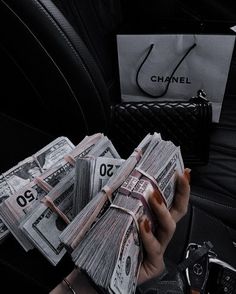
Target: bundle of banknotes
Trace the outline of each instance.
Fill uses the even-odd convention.
[[[182,174],[184,170],[184,166],[179,146],[175,146],[172,142],[162,140],[160,134],[155,133],[152,135],[148,134],[131,155],[120,167],[114,175],[110,177],[106,183],[102,188],[76,216],[70,224],[65,228],[59,237],[70,253],[76,266],[88,274],[95,284],[107,293],[135,293],[139,270],[142,260],[142,245],[139,238],[138,227],[138,221],[145,213],[153,222],[153,230],[155,231],[155,223],[153,214],[148,205],[148,199],[155,189],[160,192],[167,207],[170,208],[174,197],[177,174]]]
[[[24,187],[28,185],[34,178],[39,176],[43,173],[51,168],[51,167],[62,159],[64,155],[72,151],[75,146],[68,138],[60,137],[55,140],[40,150],[35,154],[25,159],[9,170],[0,175],[0,203],[4,203],[7,198],[9,200],[12,196]],[[34,199],[34,195],[27,191],[26,194],[19,194],[19,196],[16,200],[16,205],[23,208]],[[2,220],[0,220],[0,241],[3,241],[9,233],[8,229]],[[4,214],[4,209],[3,205],[1,210]]]
[[[38,205],[23,219],[21,219],[19,226],[21,233],[29,239],[38,250],[40,250],[53,265],[57,265],[65,254],[66,250],[64,245],[58,237],[65,228],[73,219],[75,215],[73,212],[74,202],[77,202],[74,196],[74,188],[79,185],[76,184],[75,175],[77,173],[75,169],[78,156],[82,154],[85,156],[84,149],[80,149],[80,151],[77,150],[76,155],[72,157],[72,164],[70,170],[60,182],[47,192],[49,193],[43,197]],[[105,135],[91,148],[86,144],[87,156],[95,157],[102,157],[106,155],[107,158],[118,158],[119,155],[109,139]],[[95,181],[92,185],[97,186]],[[82,173],[87,173],[83,169]]]
[[[25,250],[37,249],[55,266],[61,261],[66,253],[70,254],[75,265],[88,274],[95,284],[106,292],[113,293],[125,293],[130,294],[135,292],[136,285],[143,252],[138,230],[138,220],[145,214],[155,222],[152,212],[148,205],[148,198],[156,188],[159,191],[167,207],[171,207],[174,196],[177,173],[183,173],[184,167],[180,149],[171,142],[162,140],[161,135],[157,133],[149,134],[144,138],[127,159],[122,159],[110,140],[101,133],[85,137],[76,147],[67,137],[59,137],[32,156],[21,162],[0,177],[0,225],[1,231],[0,240],[3,240],[8,233],[12,233]]]
[[[8,233],[12,233],[26,251],[35,247],[30,239],[24,234],[20,228],[20,223],[24,221],[39,205],[51,190],[65,177],[75,168],[76,159],[91,153],[91,155],[96,154],[103,156],[119,157],[119,155],[109,139],[101,133],[98,133],[90,136],[86,136],[76,147],[68,138],[63,137],[59,137],[34,155],[24,160],[8,171],[1,176],[0,194],[1,196],[0,212],[2,231],[0,236],[3,241]]]
[[[85,156],[87,157],[80,158],[76,161],[75,176],[75,183],[74,196],[73,194],[74,199],[73,203],[74,215],[77,215],[92,199],[102,188],[106,183],[109,178],[113,175],[125,160],[120,158],[114,157],[115,158],[109,157],[103,157]]]

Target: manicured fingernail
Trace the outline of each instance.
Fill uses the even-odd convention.
[[[162,197],[159,191],[155,190],[153,193],[153,196],[155,200],[156,200],[159,205],[161,205],[163,201],[162,198]]]
[[[149,233],[151,229],[150,226],[150,224],[147,218],[144,220],[144,228],[147,233]]]
[[[184,170],[184,175],[187,179],[189,183],[190,181],[190,177],[191,179],[190,175],[191,169],[187,168]]]
[[[141,216],[138,220],[138,222],[139,224],[143,222],[145,218],[143,217],[145,216]]]

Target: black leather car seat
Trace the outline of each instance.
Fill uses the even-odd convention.
[[[105,40],[95,36],[99,28],[94,19],[95,15],[86,10],[89,6],[93,10],[96,1],[67,1],[53,2],[46,0],[32,0],[28,1],[14,0],[0,0],[0,27],[1,33],[0,48],[5,74],[6,99],[2,99],[2,112],[40,129],[47,132],[49,136],[66,135],[76,144],[84,135],[99,131],[108,132],[110,124],[110,106],[113,101],[119,101],[119,95],[117,87],[117,72],[115,68],[114,53],[109,50],[114,47],[114,40],[103,47],[110,37],[102,31]],[[193,204],[186,218],[182,221],[176,236],[170,246],[168,253],[173,259],[183,255],[183,251],[189,241],[196,241],[208,237],[207,229],[214,230],[216,222],[227,237],[225,248],[227,248],[227,260],[235,257],[232,240],[236,240],[235,227],[235,186],[233,180],[236,174],[235,157],[235,141],[230,138],[235,136],[235,121],[233,118],[229,124],[221,125],[212,132],[210,162],[206,167],[193,169],[192,176],[195,193],[190,200]],[[69,266],[54,268],[49,266],[37,252],[30,252],[29,258],[17,245],[14,239],[10,237],[10,242],[2,245],[1,250],[1,258],[6,257],[10,263],[2,267],[2,277],[7,278],[7,270],[11,270],[13,264],[21,273],[24,269],[23,263],[25,258],[25,273],[29,278],[35,263],[39,265],[33,275],[38,277],[37,282],[32,281],[32,289],[41,283],[43,289],[49,289],[59,281],[72,266],[69,261]],[[20,86],[15,88],[16,82],[11,75],[12,70],[17,70],[27,89],[19,95]],[[214,236],[218,249],[224,258],[224,252],[220,249],[219,235]],[[226,98],[230,102],[228,107],[223,109],[233,110],[231,115],[235,115],[235,108],[230,107],[233,99]],[[214,187],[217,176],[219,176],[221,187]],[[226,145],[229,138],[229,147],[223,150],[219,144]],[[9,251],[8,244],[13,244],[14,255]],[[120,22],[119,17],[112,30],[113,33]],[[176,243],[180,253],[175,255]],[[227,115],[223,113],[222,118],[228,119]],[[215,144],[219,147],[215,152]],[[109,24],[105,31],[110,30]],[[227,174],[227,181],[223,180]],[[226,170],[230,172],[228,177]]]
[[[26,98],[23,93],[18,94],[16,88],[14,93],[15,80],[8,81],[8,86],[12,91],[6,91],[7,99],[4,99],[1,109],[5,113],[55,134],[63,133],[78,142],[85,134],[89,134],[99,131],[106,131],[109,125],[110,105],[107,88],[97,65],[80,37],[57,7],[50,1],[10,1],[0,1],[1,37],[0,46],[2,55],[11,60],[13,67],[21,73],[29,87],[33,89],[34,95]],[[6,63],[5,70],[5,76],[10,75],[10,69]]]
[[[124,8],[120,0],[100,0],[102,1],[84,0],[77,1],[71,0],[51,0],[62,12],[71,25],[84,42],[92,55],[100,71],[108,90],[111,103],[120,102],[120,95],[119,78],[117,54],[116,43],[116,35],[123,23],[123,12]]]
[[[1,37],[0,44],[1,76],[2,80],[1,87],[1,141],[4,145],[1,158],[1,172],[5,171],[42,147],[58,136],[65,135],[76,145],[85,135],[100,132],[106,133],[109,126],[110,116],[110,104],[108,90],[98,67],[93,57],[87,49],[83,41],[57,7],[50,1],[7,1],[0,1],[0,27]],[[56,268],[47,262],[40,253],[34,250],[28,254],[20,246],[11,234],[1,245],[0,264],[0,273],[2,278],[8,286],[8,291],[12,292],[15,287],[24,293],[46,293],[62,279],[65,274],[74,267],[69,256]]]

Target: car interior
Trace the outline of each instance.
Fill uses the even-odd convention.
[[[145,135],[150,132],[160,131],[157,117],[155,102],[138,105],[134,103],[122,104],[117,49],[117,34],[205,34],[236,35],[231,28],[236,26],[236,13],[233,1],[207,0],[192,1],[178,0],[154,1],[95,0],[0,0],[0,22],[1,108],[0,112],[1,146],[1,174],[9,169],[59,136],[66,136],[76,145],[86,136],[99,132],[109,136],[122,158],[126,159]],[[183,261],[188,243],[200,244],[209,241],[213,244],[213,250],[219,259],[236,268],[236,102],[236,50],[234,46],[219,122],[208,122],[198,130],[198,140],[201,146],[187,136],[175,141],[172,130],[165,138],[181,145],[185,166],[191,169],[191,193],[188,213],[178,224],[174,235],[166,251],[166,258],[177,264]],[[37,250],[25,251],[11,234],[0,245],[0,263],[1,289],[7,289],[6,293],[11,293],[16,288],[23,293],[48,293],[74,267],[69,254],[55,268]],[[225,291],[225,287],[217,287],[214,280],[211,293],[236,293],[236,278],[231,292]],[[163,134],[169,122],[162,121]],[[201,160],[194,159],[191,152],[197,153]]]

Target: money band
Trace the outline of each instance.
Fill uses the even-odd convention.
[[[64,158],[65,160],[73,166],[75,166],[76,162],[76,161],[73,156],[69,155],[65,155]]]
[[[141,148],[135,148],[134,151],[131,156],[135,156],[137,161],[139,161],[142,156],[143,155],[142,150]]]
[[[136,171],[137,171],[143,175],[147,178],[151,180],[151,181],[154,185],[154,186],[158,188],[158,186],[157,182],[154,177],[153,177],[147,173],[146,173],[142,170],[137,167],[136,169],[135,167]]]
[[[109,186],[105,185],[102,189],[103,193],[104,191],[107,196],[111,204],[112,202],[112,195],[113,191],[112,190]]]
[[[65,222],[65,223],[69,224],[70,222],[70,221],[64,213],[56,207],[54,203],[50,197],[46,196],[40,201],[43,203],[54,212],[58,214]]]
[[[126,208],[113,204],[111,204],[110,207],[113,208],[119,209],[127,213],[132,216],[133,219],[136,225],[138,232],[139,230],[139,225],[136,217],[134,212]]]
[[[52,190],[53,187],[49,184],[43,180],[37,177],[34,179],[36,184],[40,186],[44,191],[49,192],[51,190]]]
[[[76,294],[75,290],[73,289],[71,285],[65,277],[63,280],[69,289],[70,289],[71,293]]]

